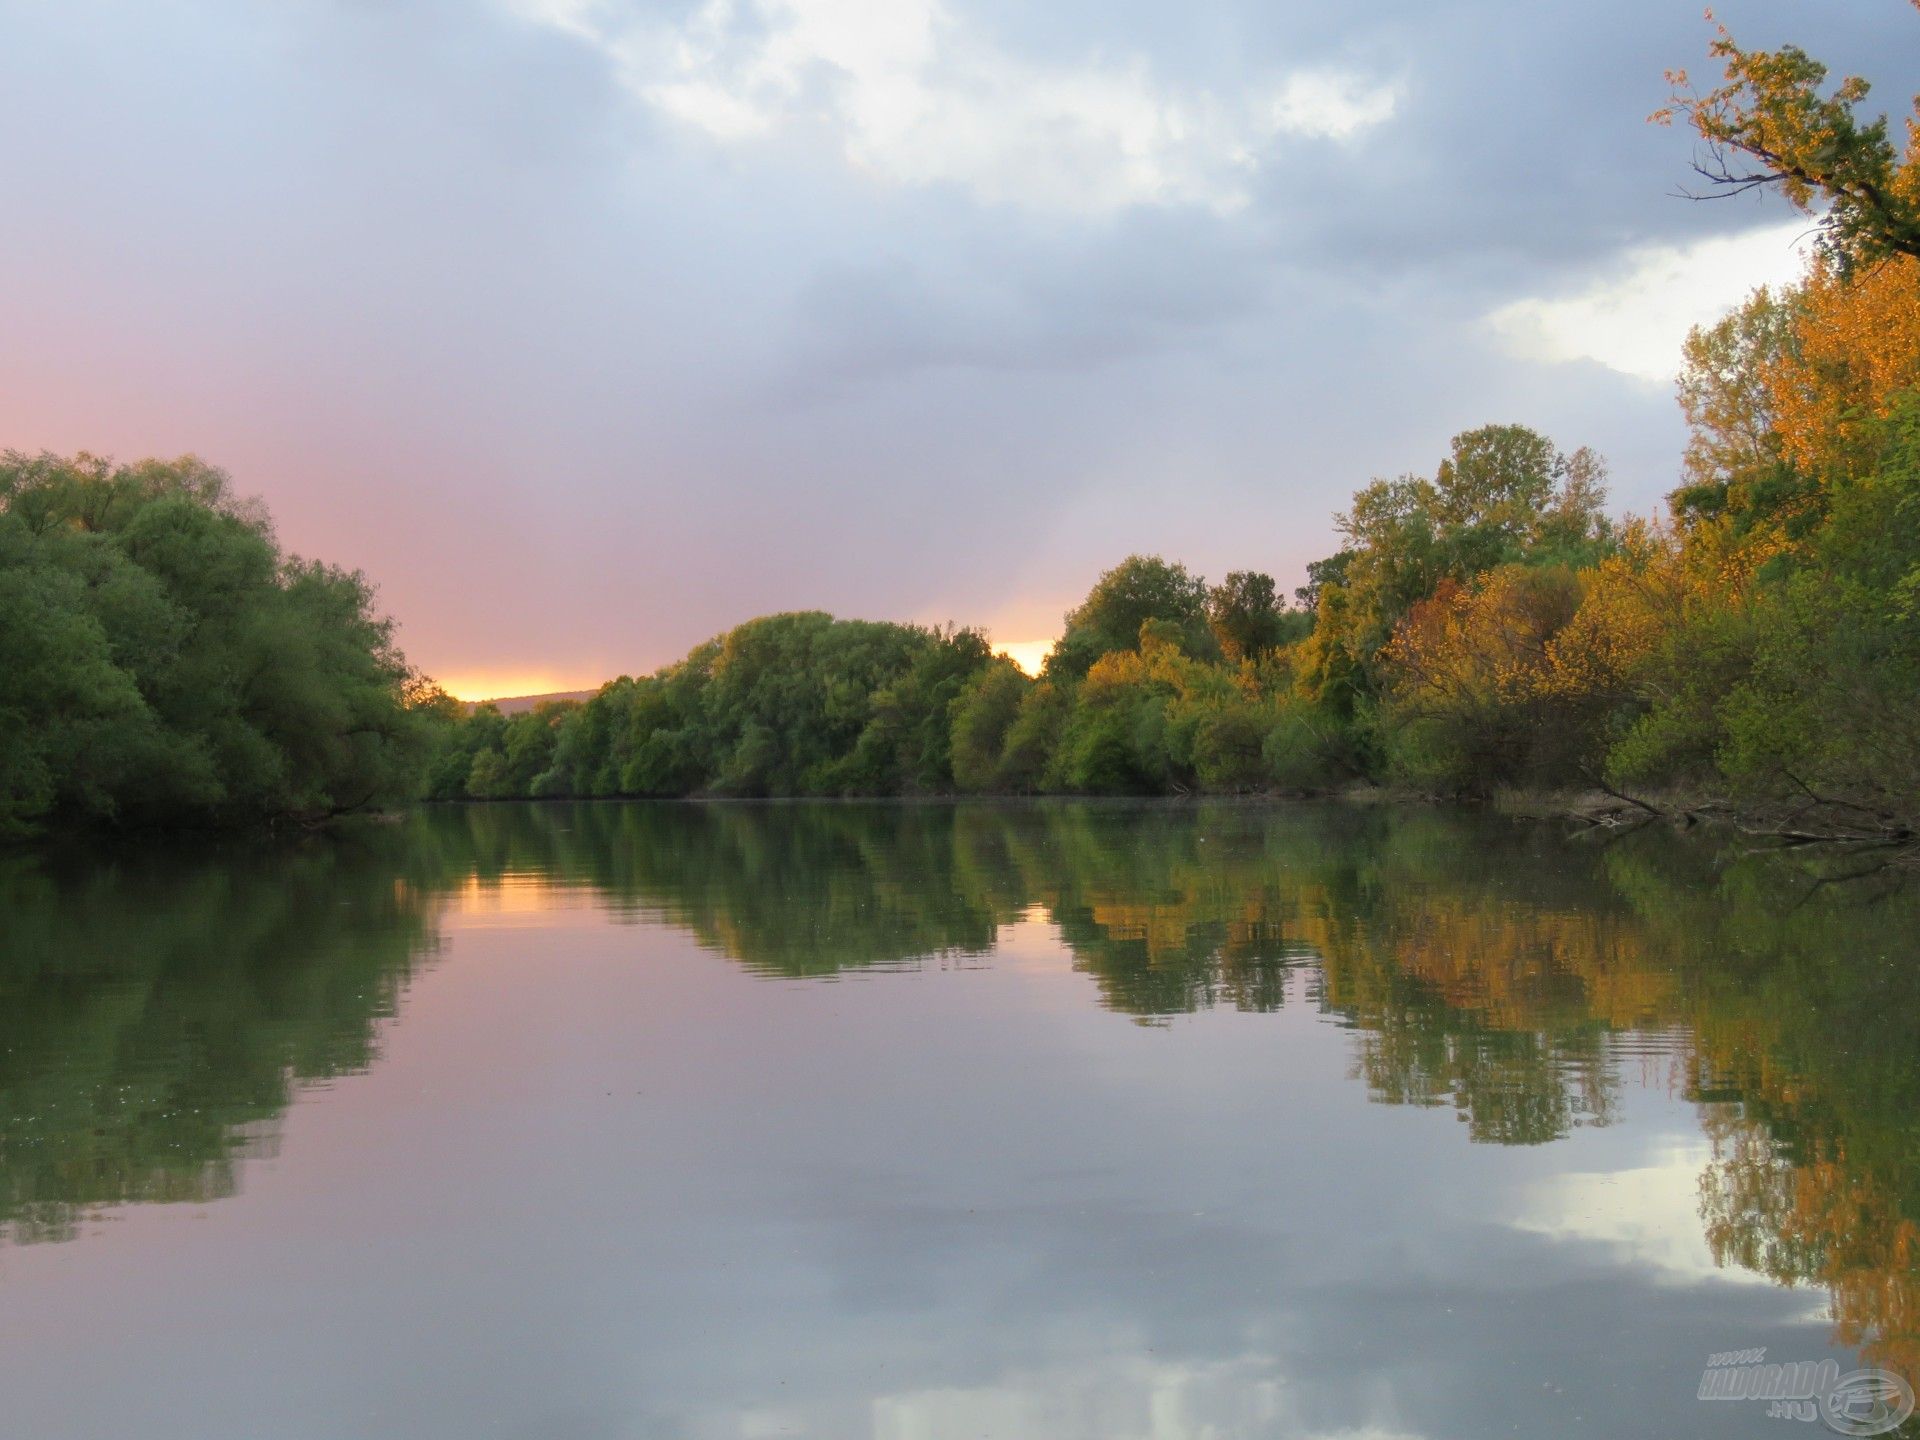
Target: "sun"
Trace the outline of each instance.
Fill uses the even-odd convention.
[[[1038,639],[1004,644],[996,647],[996,653],[1010,659],[1027,675],[1036,677],[1040,674],[1046,659],[1053,649],[1056,642],[1052,639]]]
[[[534,695],[546,695],[595,688],[599,681],[578,682],[549,672],[504,670],[500,671],[477,670],[456,672],[436,679],[441,688],[455,699],[470,703],[488,700]]]

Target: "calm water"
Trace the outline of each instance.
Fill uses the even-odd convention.
[[[1535,827],[1421,811],[1087,806],[500,806],[447,810],[289,850],[0,861],[0,1436],[207,1440],[386,1437],[1222,1440],[1226,1437],[1755,1436],[1827,1433],[1749,1402],[1696,1399],[1709,1353],[1766,1346],[1767,1358],[1920,1370],[1920,897],[1881,878],[1815,887],[1801,869],[1645,834],[1601,846]]]

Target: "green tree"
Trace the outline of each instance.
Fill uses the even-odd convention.
[[[1778,796],[1821,797],[1862,808],[1862,814],[1920,823],[1920,576],[1920,394],[1908,394],[1885,425],[1882,460],[1876,471],[1836,490],[1829,515],[1811,540],[1803,562],[1761,588],[1758,633],[1751,672],[1721,699],[1728,737],[1718,759],[1733,782]]]
[[[1012,661],[1000,658],[977,670],[951,705],[951,771],[958,790],[978,793],[1000,788],[1003,784],[1002,763],[1009,737],[1032,683]]]
[[[14,826],[36,817],[151,825],[234,825],[290,818],[309,820],[406,799],[417,788],[429,729],[407,702],[413,678],[359,573],[283,555],[259,506],[235,498],[226,475],[195,459],[117,466],[95,457],[21,456],[0,456],[0,574],[17,599],[16,621],[0,634],[0,672],[11,675],[0,731]]]
[[[11,562],[0,552],[0,731],[0,837],[23,835],[62,798],[110,814],[120,769],[153,721],[130,676],[113,664],[108,636],[96,618],[87,612],[85,590],[79,578],[44,565]]]
[[[1684,483],[1669,499],[1675,515],[1684,521],[1728,514],[1744,530],[1788,507],[1807,485],[1787,461],[1775,424],[1770,369],[1792,346],[1800,308],[1792,291],[1776,293],[1763,286],[1713,325],[1694,327],[1685,342],[1677,395],[1690,432],[1682,464]]]
[[[1066,689],[1044,678],[1027,688],[1002,748],[996,788],[1015,793],[1027,793],[1050,787],[1063,788],[1059,775],[1062,736],[1073,707]]]
[[[1208,621],[1218,646],[1228,661],[1254,660],[1300,638],[1311,622],[1304,614],[1288,610],[1278,598],[1274,578],[1261,572],[1235,571],[1208,592]]]
[[[993,656],[984,635],[977,630],[950,628],[929,633],[930,642],[915,653],[903,674],[875,691],[870,698],[870,717],[849,760],[845,790],[883,794],[948,792],[954,787],[953,706],[975,676],[993,664]]]
[[[1185,566],[1153,556],[1133,555],[1101,575],[1084,601],[1064,617],[1064,634],[1047,659],[1046,672],[1049,679],[1072,681],[1083,677],[1103,655],[1139,649],[1142,625],[1157,619],[1175,625],[1182,648],[1195,657],[1217,657],[1219,650],[1208,622],[1208,590],[1203,579],[1190,573]]]

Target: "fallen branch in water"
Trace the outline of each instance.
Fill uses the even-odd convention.
[[[1556,813],[1594,830],[1627,833],[1661,819],[1682,828],[1700,824],[1724,825],[1741,835],[1782,849],[1815,846],[1845,847],[1854,850],[1920,848],[1920,827],[1892,812],[1847,799],[1821,794],[1789,775],[1805,798],[1793,804],[1741,804],[1725,799],[1652,799],[1625,792],[1594,776],[1586,776],[1597,794],[1564,798]]]

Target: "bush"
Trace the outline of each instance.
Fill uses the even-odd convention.
[[[1383,659],[1382,730],[1390,766],[1397,777],[1439,789],[1484,795],[1501,782],[1557,783],[1575,779],[1587,759],[1585,739],[1571,728],[1572,713],[1556,669],[1551,642],[1578,610],[1582,592],[1580,579],[1567,568],[1508,565],[1490,572],[1467,587],[1443,583],[1432,599],[1417,604],[1401,624]]]
[[[55,818],[157,825],[240,825],[289,817],[309,819],[408,799],[423,780],[431,727],[406,703],[412,678],[360,574],[284,556],[258,508],[233,498],[225,475],[193,458],[120,467],[84,454],[70,459],[7,453],[0,462],[0,826],[22,832]]]
[[[998,789],[1002,782],[1002,763],[1009,737],[1033,683],[1011,662],[1001,658],[978,670],[951,704],[951,773],[958,790],[977,793]]]

